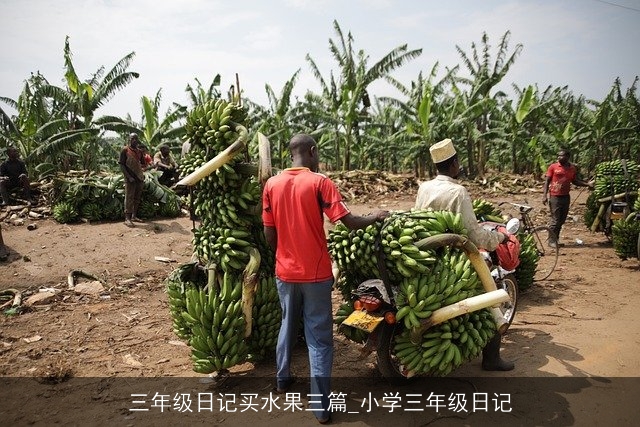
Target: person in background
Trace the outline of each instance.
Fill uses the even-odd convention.
[[[171,154],[169,147],[166,145],[162,145],[157,153],[155,153],[153,161],[154,166],[157,170],[163,172],[159,178],[159,182],[164,185],[170,187],[178,176],[177,168],[178,166]]]
[[[154,168],[154,163],[153,159],[149,153],[147,146],[144,144],[140,143],[138,147],[142,154],[142,165],[143,171],[145,171]]]
[[[290,368],[292,350],[298,336],[297,331],[302,317],[304,328],[304,334],[309,353],[311,387],[310,402],[311,409],[319,422],[323,424],[330,422],[329,399],[333,357],[333,329],[331,296],[333,281],[332,265],[326,241],[323,214],[333,223],[339,220],[350,229],[364,228],[377,221],[381,221],[390,214],[385,211],[377,211],[369,216],[354,216],[345,205],[335,184],[326,176],[318,172],[319,155],[315,140],[310,135],[300,134],[290,139],[289,148],[292,158],[292,166],[267,180],[263,192],[263,211],[262,215],[266,240],[275,252],[276,262],[276,282],[282,310],[282,321],[276,349],[276,392],[285,393],[294,381]]]
[[[509,237],[499,231],[486,230],[478,223],[473,210],[472,200],[466,188],[458,183],[456,179],[460,171],[459,158],[451,139],[446,139],[435,144],[430,147],[430,154],[438,172],[437,176],[433,179],[420,184],[415,205],[415,209],[447,210],[461,215],[464,227],[468,232],[468,237],[476,246],[489,251],[495,250],[499,244]],[[489,341],[483,350],[482,369],[490,371],[508,371],[514,369],[514,363],[501,359],[500,354],[501,335],[498,333]]]
[[[568,215],[570,204],[570,194],[571,184],[593,188],[593,182],[586,182],[578,178],[576,166],[569,162],[571,152],[567,149],[561,149],[558,154],[557,161],[549,166],[545,175],[546,179],[543,188],[543,193],[542,204],[549,204],[551,218],[549,224],[552,234],[549,239],[548,245],[553,248],[558,247],[561,229]]]
[[[14,147],[7,147],[7,160],[0,164],[0,193],[1,197],[0,206],[10,205],[10,196],[9,192],[14,188],[22,188],[24,197],[28,203],[33,203],[31,196],[30,182],[28,176],[26,165],[20,158],[18,150]]]
[[[125,178],[125,225],[129,227],[134,227],[133,222],[144,222],[136,216],[141,201],[145,178],[143,170],[144,164],[144,159],[142,151],[138,148],[140,143],[137,134],[131,133],[129,139],[129,144],[121,150],[119,161],[120,166]]]

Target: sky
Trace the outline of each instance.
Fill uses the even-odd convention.
[[[300,70],[294,94],[301,97],[307,90],[318,91],[318,85],[305,58],[307,54],[314,60],[325,78],[340,70],[329,50],[329,39],[338,40],[333,23],[337,21],[344,35],[352,33],[354,50],[366,52],[370,66],[394,49],[406,43],[409,50],[422,49],[422,54],[391,74],[407,86],[421,73],[427,76],[437,61],[441,76],[445,69],[462,63],[456,45],[470,55],[472,43],[480,44],[483,32],[488,35],[493,60],[501,37],[510,30],[509,54],[521,43],[523,49],[499,88],[509,91],[513,83],[521,87],[536,83],[539,88],[566,86],[575,94],[599,101],[605,97],[617,76],[626,90],[640,73],[640,0],[452,0],[446,1],[420,0],[235,0],[0,0],[0,97],[17,99],[29,75],[38,71],[52,84],[63,86],[64,68],[63,52],[65,37],[69,37],[74,66],[80,79],[87,79],[103,65],[107,71],[126,55],[136,52],[129,69],[141,75],[98,109],[96,116],[130,114],[134,120],[141,120],[141,96],[153,97],[162,88],[162,114],[173,102],[189,105],[185,87],[198,79],[207,88],[216,74],[221,74],[223,94],[233,84],[237,72],[244,97],[267,106],[266,83],[279,95],[285,82]],[[400,96],[387,83],[376,83],[369,92],[371,96]]]

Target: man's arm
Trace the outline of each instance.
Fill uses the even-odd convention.
[[[277,245],[277,231],[275,227],[269,226],[265,226],[263,227],[264,231],[264,234],[267,242],[274,252],[276,251]]]
[[[382,221],[389,216],[389,212],[387,211],[378,210],[369,215],[365,216],[356,216],[350,213],[339,219],[347,228],[352,230],[365,228],[370,225],[378,221]]]
[[[590,181],[590,182],[585,181],[581,179],[576,175],[576,176],[572,182],[573,185],[579,186],[592,188],[594,187],[594,183]]]
[[[166,165],[162,163],[161,153],[159,152],[155,154],[153,160],[153,165],[158,169],[167,169],[167,167]]]
[[[451,211],[459,213],[461,217],[464,228],[467,230],[469,239],[478,247],[492,252],[500,244],[506,239],[506,235],[500,232],[484,229],[478,221],[475,215],[471,198],[467,190],[463,187],[459,187],[458,191],[452,194],[452,197],[455,197],[455,201],[451,206]]]
[[[545,178],[545,182],[543,186],[543,193],[542,202],[545,206],[547,204],[548,200],[548,191],[551,178],[550,176],[546,176]]]

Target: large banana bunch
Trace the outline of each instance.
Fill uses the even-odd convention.
[[[482,286],[470,260],[462,250],[456,249],[444,248],[439,255],[436,262],[428,273],[403,279],[399,287],[399,292],[396,297],[396,302],[400,308],[396,314],[396,319],[403,322],[407,329],[415,328],[420,326],[420,320],[429,318],[436,309],[453,304],[469,297],[475,296],[482,292]]]
[[[383,225],[373,224],[364,229],[350,232],[340,223],[330,231],[328,239],[330,253],[342,272],[351,272],[355,279],[368,279],[380,277],[378,264],[379,257],[383,257],[389,278],[394,282],[428,272],[431,266],[436,260],[434,251],[422,251],[415,244],[418,240],[442,233],[466,234],[460,215],[446,211],[415,210],[411,211],[392,213]],[[339,287],[344,294],[349,294],[353,290],[348,283],[347,288]]]
[[[275,280],[273,276],[274,266],[273,252],[264,239],[260,217],[261,187],[249,168],[243,168],[238,155],[195,184],[190,194],[195,214],[200,224],[194,231],[193,240],[194,252],[199,262],[207,271],[207,278],[197,286],[184,290],[184,304],[172,303],[171,308],[174,324],[179,322],[178,316],[185,322],[190,332],[181,336],[188,336],[192,351],[193,368],[196,372],[209,373],[227,369],[248,359],[260,359],[275,348],[280,325],[281,315]],[[214,100],[194,108],[187,117],[186,136],[191,141],[191,148],[181,164],[181,175],[189,175],[241,137],[246,144],[247,132],[241,124],[246,117],[246,111],[235,103],[222,100]]]
[[[636,214],[635,213],[630,215],[627,220],[623,219],[614,221],[612,228],[612,241],[615,252],[622,259],[639,256],[638,251],[638,240],[640,233],[640,221],[635,218]]]
[[[492,203],[486,200],[482,199],[475,199],[472,203],[474,213],[478,221],[490,221],[503,223],[504,219],[502,218],[500,210]]]
[[[234,279],[230,273],[225,273],[222,279],[223,283],[219,292],[205,289],[187,289],[186,294],[186,310],[180,313],[191,329],[191,335],[189,342],[192,348],[192,359],[195,371],[201,373],[209,373],[229,368],[246,359],[247,345],[244,336],[245,319],[242,315],[241,297],[242,289],[242,282]]]
[[[260,278],[259,286],[256,292],[255,299],[252,309],[253,318],[252,331],[249,343],[249,347],[250,357],[254,360],[258,361],[264,358],[268,353],[272,352],[276,345],[281,321],[281,309],[274,277],[271,275],[266,275]]]
[[[602,162],[597,165],[595,169],[595,181],[594,190],[589,197],[586,204],[587,209],[584,214],[584,221],[587,226],[592,226],[600,207],[596,200],[622,193],[627,193],[632,203],[636,200],[640,184],[638,180],[640,171],[640,166],[635,161],[627,159],[628,160],[614,160]]]
[[[420,320],[429,318],[435,310],[483,292],[481,283],[467,256],[462,250],[453,248],[441,248],[437,250],[422,250],[416,243],[422,239],[444,233],[466,234],[460,215],[446,211],[415,210],[404,212],[395,212],[382,224],[374,224],[361,231],[348,232],[345,228],[339,225],[329,232],[329,249],[342,272],[337,285],[346,301],[337,311],[335,322],[340,323],[351,313],[350,294],[362,280],[379,277],[378,263],[383,261],[391,280],[397,307],[396,319],[404,325],[405,331],[395,338],[394,354],[406,368],[416,374],[447,375],[465,361],[477,356],[488,340],[495,332],[495,325],[488,310],[483,310],[459,317],[427,330],[419,343],[415,344],[410,341],[410,331],[421,325]],[[360,342],[367,337],[361,332],[344,326],[339,329],[350,339]]]
[[[520,262],[514,274],[518,285],[518,289],[525,290],[532,286],[533,280],[540,256],[537,250],[535,240],[533,235],[521,233],[516,234],[520,243],[520,252],[519,254]]]
[[[443,376],[447,375],[467,361],[477,357],[487,343],[496,332],[495,324],[488,309],[483,309],[478,311],[453,318],[428,330],[424,333],[420,342],[416,344],[411,339],[409,330],[404,331],[396,337],[394,349],[395,355],[411,374],[427,374],[433,376]]]
[[[191,336],[191,329],[188,322],[183,318],[182,313],[186,311],[186,291],[199,288],[199,284],[206,283],[206,279],[202,275],[202,270],[198,269],[197,263],[187,263],[172,271],[165,281],[169,301],[170,311],[173,322],[173,330],[176,335],[182,339],[189,340]]]

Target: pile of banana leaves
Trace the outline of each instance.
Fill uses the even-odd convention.
[[[124,176],[120,174],[101,173],[95,174],[91,173],[77,176],[71,174],[55,177],[54,182],[52,214],[55,220],[61,223],[69,223],[84,219],[89,221],[114,220],[120,220],[124,218]],[[180,199],[174,191],[158,182],[158,174],[154,171],[146,171],[142,200],[137,215],[142,218],[147,219],[158,217],[174,218],[180,215],[181,211]]]

